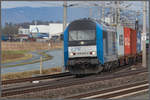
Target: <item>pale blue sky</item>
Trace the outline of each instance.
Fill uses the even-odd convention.
[[[31,7],[43,7],[56,6],[60,6],[64,3],[62,2],[55,2],[41,1],[20,1],[22,2],[18,1],[2,1],[2,6],[0,7],[5,8],[11,8],[22,7],[26,6]]]
[[[24,7],[62,7],[63,3],[63,1],[2,1],[1,6],[3,8],[9,8]],[[137,10],[135,11],[139,10],[138,11],[140,10],[140,12],[142,12],[143,6],[143,1],[124,1],[125,3],[123,4],[127,5],[130,4],[132,5],[128,8],[131,10]],[[86,5],[91,4],[93,3],[94,4],[99,4],[104,1],[91,1],[91,2],[89,1],[85,3],[85,1],[71,1],[67,2],[69,4],[67,5],[72,4],[79,3],[81,7],[90,7]]]
[[[1,4],[2,9],[5,8],[9,8],[24,7],[62,7],[63,5],[63,1],[2,1]],[[126,5],[131,4],[131,6],[129,8],[130,10],[139,11],[139,9],[142,15],[143,10],[142,12],[143,6],[143,1],[124,1],[125,6]],[[79,3],[80,5],[80,7],[91,7],[86,5],[91,4],[93,4],[91,3],[96,4],[94,3],[99,4],[103,1],[93,1],[89,2],[89,1],[85,3],[85,1],[70,1],[66,3],[68,3],[68,5],[70,4],[74,4]],[[148,13],[147,15],[149,15]]]
[[[26,6],[31,7],[55,7],[58,6],[56,7],[61,6],[63,5],[63,2],[59,1],[20,1],[22,2],[18,1],[2,1],[2,6],[0,7],[5,8],[9,8],[22,7]],[[133,9],[138,10],[142,8],[143,4],[143,2],[141,1],[124,1],[128,3],[126,4],[131,3],[132,3],[132,6],[129,8]],[[70,4],[75,3],[79,3],[80,2],[80,4],[84,3],[84,4],[86,3],[82,1],[69,1],[68,3]],[[91,3],[101,3],[101,1],[91,1],[93,2],[88,2]]]

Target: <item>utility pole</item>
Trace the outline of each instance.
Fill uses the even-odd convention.
[[[116,4],[115,11],[115,23],[117,26],[119,19],[118,20],[118,15],[119,11],[118,13],[119,9],[118,11],[119,7],[119,1],[115,1],[115,6]]]
[[[42,75],[43,63],[43,59],[41,55],[40,60],[40,75]]]
[[[113,8],[111,8],[111,10],[112,14],[110,16],[111,20],[111,24],[115,23],[114,22],[114,16],[113,11],[114,13]]]
[[[102,21],[105,22],[105,2],[103,0],[103,4],[102,2],[103,5],[102,10]]]
[[[64,13],[63,18],[63,35],[66,27],[67,17],[67,1],[65,0],[64,3],[63,8],[64,6],[63,13]],[[62,72],[65,72],[64,59],[64,47],[62,46],[63,47],[62,50],[63,48],[62,52],[63,50],[62,54],[63,52],[63,56],[62,59],[63,57],[62,61],[63,59]],[[62,45],[64,45],[64,42],[62,42]]]
[[[2,79],[1,74],[1,66],[2,68],[1,63],[1,53],[2,55],[1,50],[1,44],[2,46],[1,41],[2,37],[1,39],[2,33],[2,32],[1,28],[2,30],[1,26],[2,28],[1,24],[0,22],[0,98],[2,97],[2,82],[1,81],[2,81],[1,77]],[[1,23],[1,15],[0,17],[0,21]],[[1,6],[1,1],[0,3],[0,8]],[[1,9],[0,12],[1,14]],[[6,21],[5,22],[6,24]]]
[[[66,27],[67,14],[67,1],[65,0],[64,3],[63,8],[64,6],[64,10],[63,23],[63,33]]]
[[[90,7],[89,10],[89,18],[92,18],[92,7]]]
[[[120,23],[120,3],[121,2],[117,1],[117,19],[119,25]]]
[[[142,52],[142,66],[145,67],[146,67],[146,17],[147,9],[146,11],[147,7],[147,3],[146,2],[148,1],[144,1],[143,8],[143,27],[142,40],[143,51]]]

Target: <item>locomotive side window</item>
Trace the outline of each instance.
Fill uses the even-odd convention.
[[[96,38],[96,31],[94,30],[73,30],[69,32],[69,41],[73,41],[86,40],[95,40]]]

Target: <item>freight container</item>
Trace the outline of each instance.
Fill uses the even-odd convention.
[[[124,56],[124,30],[123,26],[117,26],[117,53],[119,57]]]
[[[139,30],[137,33],[137,53],[141,52],[141,32]]]
[[[132,43],[130,41],[131,29],[127,27],[124,27],[124,55],[127,56],[131,54],[131,47],[130,43]]]
[[[116,41],[117,43],[116,37],[116,33],[112,31],[103,31],[103,45],[104,57],[104,61],[106,61],[104,62],[113,60],[117,59],[117,46]]]
[[[131,31],[131,35],[130,33],[131,37],[130,35],[131,40],[130,38],[131,44],[130,42],[131,48],[131,55],[136,55],[136,51],[137,39],[136,30],[132,29],[130,29]]]
[[[136,50],[137,42],[136,30],[129,28],[125,27],[124,30],[124,52],[126,56],[129,55],[135,55],[136,54]]]

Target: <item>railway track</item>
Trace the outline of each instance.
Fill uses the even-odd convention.
[[[17,79],[8,80],[2,81],[2,85],[12,84],[17,83],[21,83],[26,82],[30,81],[29,82],[41,80],[48,79],[52,78],[50,79],[55,78],[56,78],[68,76],[71,76],[72,74],[68,72],[64,72],[66,73],[61,73],[49,75],[44,75],[32,77],[25,78]]]
[[[5,85],[17,83],[29,82],[42,80],[49,79],[58,78],[68,76],[72,76],[72,74],[68,72],[63,72],[65,73],[61,73],[49,75],[42,75],[33,77],[29,77],[25,78],[17,79],[6,80],[2,81],[2,85]],[[127,69],[129,69],[130,66],[128,65],[124,66],[123,66],[117,69],[116,71],[121,71],[122,70],[123,71]],[[111,73],[109,72],[103,72],[105,73],[101,73],[104,74]]]
[[[149,90],[148,87],[149,89],[149,85],[148,81],[141,81],[143,82],[134,83],[126,85],[115,87],[102,90],[98,91],[92,92],[87,93],[74,96],[67,97],[64,99],[117,99],[128,96],[143,92],[145,92]]]
[[[146,68],[142,69],[140,69],[133,71],[124,72],[124,73],[122,72],[110,75],[99,77],[101,76],[92,76],[81,78],[73,78],[66,80],[62,80],[56,81],[58,80],[43,82],[35,84],[26,85],[22,86],[18,86],[9,88],[6,88],[2,89],[2,97],[10,96],[20,94],[28,93],[38,91],[46,90],[51,89],[55,89],[60,88],[67,87],[75,85],[79,85],[81,84],[94,82],[107,80],[117,78],[128,76],[130,76],[142,73],[148,72]]]

